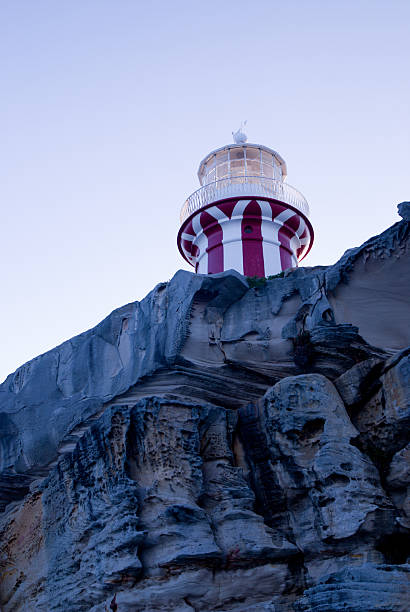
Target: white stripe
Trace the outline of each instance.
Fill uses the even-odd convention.
[[[198,273],[204,274],[208,274],[208,255],[207,251],[208,243],[208,239],[206,235],[203,230],[200,220],[201,211],[193,217],[192,222],[192,226],[194,231],[196,235],[194,239],[193,244],[198,247],[199,252],[197,257],[198,265]]]
[[[226,229],[231,231],[237,235],[231,239],[228,238],[228,242],[225,242],[223,246],[224,250],[224,270],[234,269],[243,274],[243,257],[242,242],[241,238],[238,234],[241,230],[241,222],[241,219],[231,220]],[[229,235],[229,231],[225,232]]]
[[[257,200],[258,203],[261,209],[262,218],[261,225],[262,242],[265,276],[273,275],[281,272],[280,252],[277,237],[275,238],[275,225],[272,221],[272,209],[268,202]]]
[[[263,217],[271,221],[272,221],[272,210],[271,206],[268,202],[261,200],[257,200],[257,202],[261,210],[262,217]]]
[[[231,219],[225,219],[230,222],[222,223],[223,230],[224,252],[224,270],[234,269],[243,274],[243,259],[242,236],[242,222],[244,210],[251,200],[238,200],[233,209]]]
[[[274,220],[277,223],[281,226],[289,219],[294,215],[296,214],[293,210],[287,209],[285,209],[285,210],[275,217]]]
[[[274,223],[274,242],[280,244],[278,235],[281,228],[285,222],[295,214],[297,214],[295,212],[289,209],[286,209],[283,211],[273,219]]]
[[[197,259],[198,263],[198,273],[204,274],[208,274],[208,254],[205,246],[200,251]]]
[[[289,209],[286,209],[274,218],[274,224],[275,228],[274,233],[274,238],[276,242],[280,243],[278,235],[279,231],[286,221],[296,214],[295,212]]]
[[[216,205],[205,210],[205,212],[206,212],[214,218],[219,221],[222,220],[229,220],[229,219]]]
[[[202,227],[200,221],[200,217],[201,213],[195,215],[192,220],[192,226],[194,231],[197,237],[202,231]]]
[[[300,218],[300,222],[299,227],[296,233],[299,238],[303,233],[305,229],[306,225],[305,222],[301,216]]]
[[[189,241],[193,241],[195,237],[196,236],[185,233],[182,233],[181,235],[181,239],[184,240]]]
[[[302,223],[302,219],[303,218],[299,217],[299,225],[297,229],[292,237],[290,241],[290,245],[289,245],[292,252],[292,254],[297,254],[296,253],[300,246],[300,243],[299,234]]]
[[[244,211],[246,207],[250,202],[252,200],[239,200],[234,207],[233,211],[232,212],[231,219],[235,216],[242,216]]]
[[[302,217],[299,217],[299,224],[298,228],[295,233],[290,242],[290,247],[293,253],[294,253],[294,257],[297,261],[297,257],[296,254],[298,250],[302,245],[302,240],[301,242],[300,237],[303,233],[305,229],[306,225]],[[303,244],[305,244],[305,238]]]

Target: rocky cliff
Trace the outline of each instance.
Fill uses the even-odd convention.
[[[410,330],[409,204],[400,207],[403,220],[358,248],[349,250],[335,266],[293,269],[269,281],[248,280],[233,271],[207,277],[179,271],[170,282],[158,285],[143,301],[117,309],[99,325],[22,366],[0,386],[1,587],[0,598],[3,611],[187,611],[396,612],[409,610],[410,496],[408,428],[410,420]]]

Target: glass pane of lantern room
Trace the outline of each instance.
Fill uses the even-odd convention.
[[[215,156],[212,156],[208,161],[206,164],[205,171],[205,177],[204,184],[206,184],[210,182],[215,179],[210,178],[211,172],[215,173]]]
[[[225,162],[218,165],[217,166],[217,178],[220,179],[228,177],[229,171],[229,167],[228,162]]]
[[[260,150],[258,149],[247,147],[246,150],[246,156],[247,160],[259,160],[260,158]]]
[[[226,150],[222,151],[221,151],[216,154],[216,163],[217,165],[228,160],[228,151]]]
[[[262,163],[263,170],[263,174],[264,176],[269,178],[273,178],[273,168],[271,165],[263,164]]]
[[[244,159],[241,160],[237,160],[231,161],[230,167],[231,171],[231,176],[245,175]]]
[[[273,166],[273,156],[271,153],[262,150],[262,159],[263,163]]]
[[[274,178],[277,180],[281,180],[282,178],[281,168],[279,166],[275,165],[274,168]]]
[[[208,172],[215,167],[215,157],[214,155],[207,161],[206,166],[206,173],[210,173]]]
[[[214,168],[208,173],[207,178],[207,183],[214,182],[216,178],[216,169]]]
[[[248,160],[247,158],[247,174],[250,175],[259,175],[260,173],[260,162],[256,160]]]
[[[244,157],[244,152],[243,148],[234,148],[230,150],[230,159],[233,160],[243,159]]]

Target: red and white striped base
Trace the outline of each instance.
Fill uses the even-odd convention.
[[[201,208],[184,221],[178,235],[178,248],[185,259],[194,266],[196,272],[204,274],[213,274],[233,269],[247,276],[263,277],[276,274],[288,268],[297,266],[299,261],[305,257],[313,244],[313,229],[307,218],[297,210],[276,200],[258,197],[257,199],[235,198],[220,201]]]

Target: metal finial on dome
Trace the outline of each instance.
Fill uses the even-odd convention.
[[[246,143],[247,139],[247,136],[243,130],[247,122],[246,120],[242,122],[240,127],[236,132],[232,132],[232,134],[235,144],[242,144]]]

